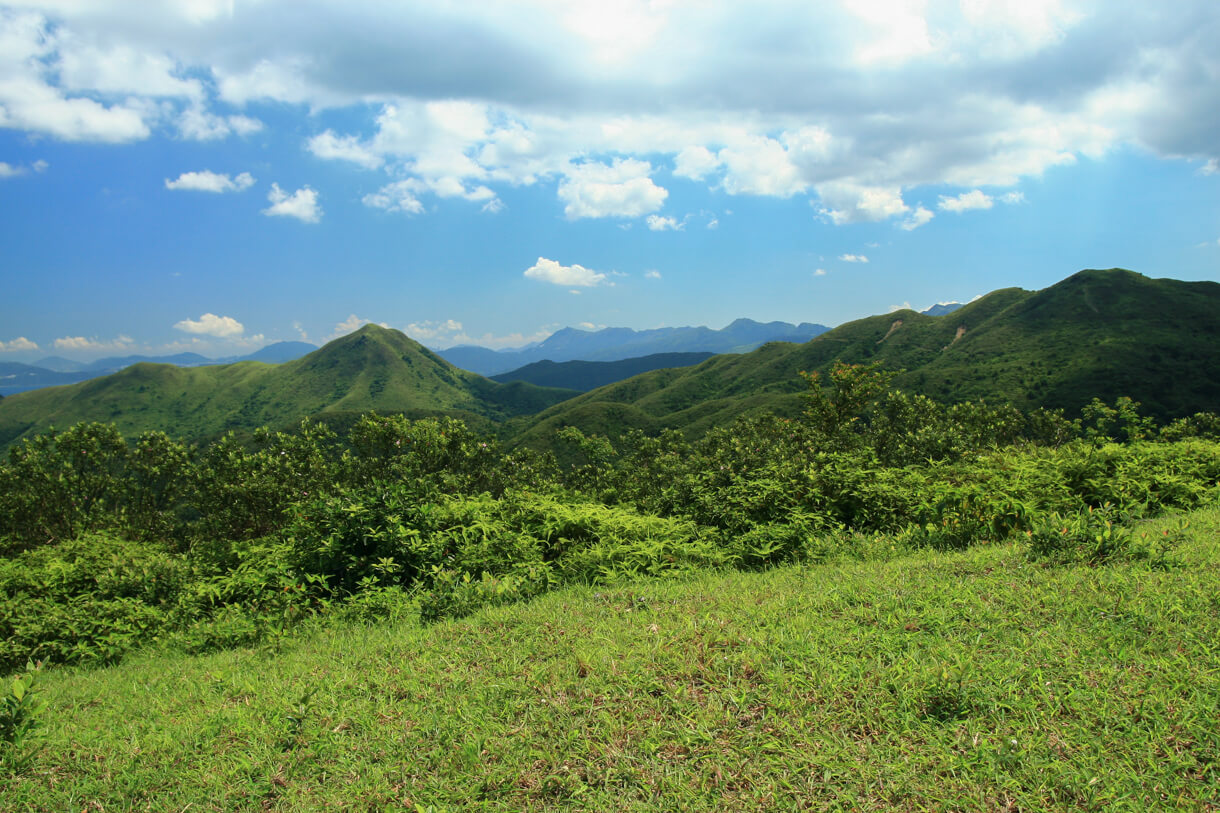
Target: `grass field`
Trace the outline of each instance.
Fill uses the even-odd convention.
[[[1031,563],[1017,544],[958,552],[878,559],[556,592],[533,601],[431,626],[324,626],[270,647],[191,658],[156,649],[108,670],[47,670],[39,690],[47,702],[31,767],[0,782],[0,810],[450,809],[705,810],[824,809],[903,810],[1214,810],[1220,799],[1220,509],[1189,514],[1190,527],[1171,567],[1156,570],[1145,563],[1052,567]],[[1140,525],[1139,533],[1162,534],[1181,519],[1170,517]]]

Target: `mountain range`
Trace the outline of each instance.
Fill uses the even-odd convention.
[[[547,389],[523,382],[503,384],[456,368],[398,331],[367,325],[296,360],[275,365],[254,361],[194,367],[139,362],[113,374],[75,384],[20,393],[0,400],[0,447],[53,426],[64,427],[83,420],[114,422],[128,436],[153,428],[186,438],[204,438],[230,429],[249,430],[261,426],[284,427],[306,416],[336,416],[371,411],[404,412],[413,416],[451,414],[479,423],[535,413],[578,393],[571,390]]]
[[[227,364],[243,361],[258,361],[275,364],[293,360],[317,349],[317,345],[295,341],[272,343],[248,355],[212,359],[193,352],[162,356],[132,355],[123,357],[107,357],[86,363],[55,356],[43,358],[33,364],[0,362],[0,395],[8,395],[46,387],[80,382],[112,373],[138,363],[170,364],[181,367]]]
[[[623,380],[645,372],[660,369],[693,366],[715,355],[707,352],[690,352],[686,353],[660,353],[617,361],[604,362],[575,360],[565,362],[539,361],[506,373],[490,376],[493,380],[505,383],[512,381],[526,381],[537,385],[587,391]]]
[[[742,318],[719,330],[703,327],[668,327],[637,331],[629,328],[613,327],[590,331],[570,327],[559,330],[541,342],[518,349],[497,351],[475,346],[457,346],[437,351],[439,355],[460,368],[490,376],[511,371],[541,361],[561,362],[578,360],[587,361],[616,361],[662,353],[745,353],[771,341],[804,342],[830,329],[825,326],[808,322],[795,325],[784,322],[761,323]]]
[[[0,399],[0,447],[53,425],[62,427],[83,420],[114,422],[126,435],[153,428],[186,438],[203,438],[230,429],[288,426],[306,415],[335,419],[370,410],[418,415],[452,414],[489,429],[494,421],[508,442],[546,446],[555,429],[568,425],[613,436],[631,427],[653,432],[669,426],[695,435],[753,412],[799,415],[805,385],[801,371],[826,371],[835,362],[882,362],[898,387],[949,402],[980,398],[1019,406],[1061,408],[1072,414],[1096,396],[1109,403],[1124,394],[1142,403],[1145,413],[1165,419],[1201,411],[1220,412],[1220,283],[1151,279],[1128,270],[1082,271],[1042,291],[1003,288],[939,317],[905,310],[850,322],[803,343],[769,342],[750,352],[715,355],[693,366],[658,368],[581,393],[611,369],[656,363],[642,359],[610,364],[542,364],[530,374],[535,381],[569,383],[569,388],[542,387],[520,379],[503,384],[457,367],[397,331],[370,325],[295,360],[276,365],[253,361],[194,367],[141,363],[90,381],[17,394]]]
[[[1037,293],[1014,288],[997,290],[941,317],[904,310],[850,322],[801,345],[769,344],[749,354],[716,356],[694,367],[650,372],[579,396],[538,415],[520,437],[521,441],[544,446],[555,429],[572,424],[587,432],[614,434],[631,427],[653,432],[669,426],[697,434],[747,413],[770,411],[787,415],[799,414],[805,384],[798,373],[828,370],[835,361],[858,363],[881,361],[886,369],[897,372],[894,385],[947,402],[975,399],[1012,403],[1020,408],[1061,408],[1072,414],[1097,397],[1109,403],[1124,395],[1141,402],[1144,412],[1163,419],[1205,411],[1220,412],[1220,283],[1152,279],[1124,269],[1085,270]]]

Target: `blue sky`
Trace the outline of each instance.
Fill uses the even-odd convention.
[[[1213,1],[954,0],[722,3],[634,0],[469,3],[253,0],[40,0],[0,7],[0,360],[190,351],[221,357],[289,338],[321,343],[374,320],[436,347],[468,342],[506,348],[542,338],[560,327],[724,325],[738,317],[831,325],[898,307],[964,300],[1001,287],[1043,288],[1084,267],[1127,267],[1151,276],[1220,281],[1220,10]]]

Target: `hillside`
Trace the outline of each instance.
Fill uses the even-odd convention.
[[[662,353],[730,353],[747,352],[769,341],[806,341],[828,330],[825,326],[809,323],[793,324],[782,322],[761,323],[742,318],[719,330],[702,327],[669,327],[638,331],[628,328],[610,327],[595,331],[565,328],[556,332],[540,343],[514,351],[495,351],[480,347],[460,346],[438,351],[439,355],[459,367],[489,376],[501,374],[540,361],[616,361]]]
[[[1012,545],[982,546],[963,553],[922,552],[886,561],[849,561],[575,588],[440,624],[333,622],[275,644],[195,657],[157,649],[112,668],[51,671],[37,691],[48,702],[33,768],[0,783],[4,809],[228,809],[777,810],[1207,810],[1216,793],[1217,595],[1216,543],[1220,513],[1212,509],[1194,513],[1180,568],[1156,572],[1143,563],[1057,567],[1034,566]],[[1157,536],[1175,525],[1161,519],[1145,527]]]
[[[213,359],[194,353],[184,353],[162,356],[137,355],[121,357],[107,357],[86,363],[55,356],[43,358],[33,365],[0,362],[0,394],[14,394],[47,387],[80,382],[113,373],[139,363],[168,364],[180,367],[192,367],[248,361],[258,361],[275,364],[293,360],[317,349],[315,345],[294,341],[284,341],[271,344],[247,355]]]
[[[540,361],[509,372],[490,377],[500,382],[523,381],[541,386],[555,387],[586,391],[617,382],[652,370],[693,366],[709,358],[714,354],[706,353],[661,353],[609,362],[572,361],[564,362]]]
[[[114,374],[77,384],[27,392],[5,398],[0,405],[0,446],[53,425],[63,427],[86,419],[115,423],[125,435],[156,428],[181,437],[201,437],[232,429],[251,429],[262,425],[281,426],[305,416],[375,410],[470,415],[496,420],[536,412],[573,395],[570,391],[541,388],[522,382],[501,384],[454,367],[399,332],[369,325],[297,360],[278,365],[247,361],[234,364],[185,368],[164,364],[138,363]]]
[[[800,410],[801,371],[824,371],[837,360],[858,363],[880,360],[888,370],[905,371],[894,381],[899,387],[949,402],[980,398],[1030,408],[1040,406],[1075,411],[1095,397],[1110,402],[1124,394],[1140,402],[1146,412],[1162,419],[1202,411],[1220,411],[1220,284],[1148,278],[1129,270],[1086,270],[1040,292],[1003,288],[943,316],[929,316],[906,310],[847,323],[802,345],[772,343],[744,355],[714,357],[695,367],[647,373],[582,395],[542,413],[519,436],[520,441],[537,445],[562,425],[575,425],[587,431],[618,434],[618,427],[651,430],[672,426],[697,434],[745,413],[766,410],[793,415]]]

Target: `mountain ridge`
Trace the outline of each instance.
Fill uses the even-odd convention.
[[[1041,406],[1074,412],[1097,396],[1109,404],[1124,394],[1141,402],[1146,413],[1164,419],[1200,411],[1220,411],[1220,283],[1149,279],[1127,269],[1084,270],[1038,292],[1011,288],[996,290],[943,317],[903,310],[849,322],[800,345],[769,344],[742,356],[716,356],[693,367],[652,372],[593,390],[540,413],[517,441],[542,446],[555,429],[568,425],[604,434],[617,424],[650,432],[673,427],[697,434],[745,414],[767,410],[794,417],[800,412],[804,387],[800,371],[826,371],[837,360],[855,363],[878,361],[896,374],[895,386],[948,402],[978,398],[1010,402],[1023,409]]]
[[[768,341],[804,342],[828,330],[826,326],[810,323],[794,324],[776,321],[765,323],[739,317],[720,331],[705,327],[669,327],[640,330],[611,326],[593,332],[571,327],[562,328],[541,342],[515,350],[492,350],[478,346],[462,345],[436,351],[444,358],[459,367],[488,376],[499,375],[539,361],[565,362],[578,360],[603,362],[618,361],[661,353],[690,352],[724,353],[749,351]]]
[[[573,395],[574,391],[543,388],[522,382],[502,384],[454,367],[398,331],[367,325],[299,359],[277,365],[254,361],[192,367],[141,362],[109,375],[79,383],[16,394],[0,401],[0,446],[53,425],[63,426],[83,420],[114,422],[125,435],[155,428],[180,437],[197,438],[233,429],[248,430],[263,426],[282,426],[308,416],[380,410],[423,414],[452,414],[496,421],[535,412]]]

